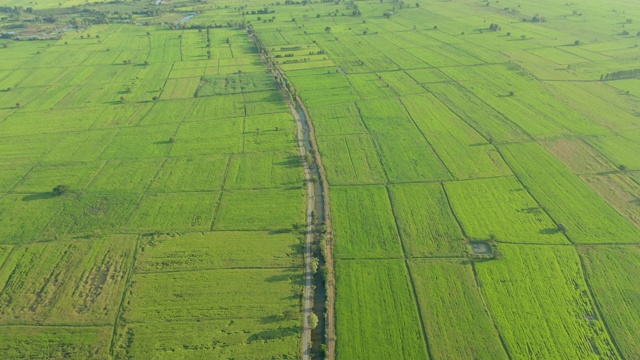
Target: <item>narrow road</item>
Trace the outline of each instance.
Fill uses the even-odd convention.
[[[305,261],[304,283],[303,320],[302,349],[302,360],[311,360],[311,328],[309,324],[309,317],[312,312],[312,303],[313,297],[312,290],[313,280],[311,247],[313,232],[313,213],[315,197],[314,194],[314,186],[312,181],[310,168],[306,158],[306,150],[304,142],[305,136],[300,116],[296,108],[289,102],[289,106],[294,116],[297,127],[297,131],[298,145],[302,159],[304,168],[305,178],[307,182],[307,212],[306,217],[307,221],[305,245],[304,263]]]

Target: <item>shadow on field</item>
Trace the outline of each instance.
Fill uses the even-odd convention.
[[[22,201],[27,201],[44,200],[54,198],[58,196],[55,193],[51,192],[43,192],[45,193],[31,194],[26,196],[22,198]]]
[[[299,326],[290,326],[292,327],[273,329],[275,330],[268,330],[262,331],[252,335],[247,339],[248,343],[255,341],[259,341],[272,340],[282,338],[299,334],[301,330]]]
[[[542,234],[550,235],[553,234],[560,232],[557,228],[547,228],[539,230],[539,233]]]
[[[283,166],[290,168],[297,168],[301,167],[301,160],[299,156],[295,155],[288,155],[286,159],[283,161],[274,163],[274,165],[278,165]]]
[[[269,233],[270,235],[281,234],[291,233],[292,231],[293,230],[286,228],[282,228],[284,229],[277,229],[269,231]]]
[[[272,276],[265,279],[266,282],[271,282],[288,281],[291,279],[289,275],[274,275],[276,276]]]

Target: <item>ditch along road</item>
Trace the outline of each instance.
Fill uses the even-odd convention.
[[[310,137],[310,129],[305,111],[288,101],[286,101],[294,117],[297,128],[297,135],[298,145],[302,160],[307,188],[307,201],[304,264],[303,324],[302,345],[302,360],[311,360],[314,356],[320,354],[320,345],[325,343],[325,325],[326,287],[320,271],[325,265],[325,261],[319,253],[319,231],[318,224],[324,224],[324,194],[322,185],[319,181],[321,176],[319,167],[315,160],[313,146]],[[313,329],[308,321],[311,314],[315,314],[319,320],[317,324]],[[313,265],[314,255],[316,259],[320,260],[315,269]]]
[[[314,227],[313,219],[315,199],[315,191],[308,159],[308,152],[305,141],[306,135],[303,129],[303,121],[301,118],[301,113],[289,101],[288,104],[294,116],[297,127],[298,146],[302,158],[307,186],[307,206],[306,219],[307,223],[306,230],[304,260],[305,267],[304,272],[303,318],[302,351],[302,360],[311,360],[311,328],[309,322],[309,318],[312,312],[313,294],[313,280],[312,257],[311,245],[313,241]]]
[[[303,163],[307,193],[307,202],[304,261],[303,328],[301,349],[303,360],[309,360],[318,356],[331,360],[335,359],[334,289],[335,279],[332,252],[332,230],[329,199],[327,193],[329,186],[317,145],[313,125],[301,100],[290,86],[286,76],[253,31],[246,32],[260,51],[261,58],[276,81],[290,110],[293,114],[297,129],[297,139],[300,155]],[[311,329],[309,322],[309,317],[313,312],[318,318],[317,328]],[[314,253],[318,262],[317,271],[314,275],[313,257]],[[319,240],[324,236],[326,245]],[[324,352],[321,345],[326,345]],[[325,234],[320,230],[326,230]]]

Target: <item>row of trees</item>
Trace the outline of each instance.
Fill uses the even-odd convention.
[[[604,74],[600,76],[600,80],[612,80],[629,79],[640,78],[640,69],[633,69],[629,70],[622,70],[610,73]]]

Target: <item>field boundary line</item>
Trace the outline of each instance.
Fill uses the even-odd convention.
[[[423,320],[422,310],[419,303],[416,287],[409,263],[410,258],[408,257],[404,239],[401,233],[396,213],[394,209],[393,201],[389,185],[385,185],[385,189],[394,220],[394,223],[400,244],[402,249],[403,259],[412,291],[418,317],[424,338],[424,345],[429,359],[434,359],[431,349],[424,319]]]
[[[164,271],[162,270],[140,271],[136,271],[136,275],[154,274],[177,273],[183,273],[196,272],[207,271],[230,270],[274,270],[278,269],[283,270],[297,270],[300,268],[293,266],[271,266],[273,267],[265,266],[260,267],[252,266],[248,266],[244,267],[238,266],[232,267],[210,267],[202,268],[184,269],[168,270]]]
[[[131,258],[131,262],[123,290],[121,299],[113,326],[113,330],[112,337],[109,348],[109,353],[113,358],[115,349],[117,330],[118,332],[118,326],[125,323],[124,318],[124,310],[126,297],[132,286],[131,280],[134,274],[136,260],[138,251],[140,244],[140,239],[142,235],[139,235],[136,239],[134,250]]]
[[[209,230],[214,232],[214,227],[218,219],[219,211],[221,206],[221,202],[225,191],[230,165],[232,161],[232,154],[230,154],[227,159],[227,162],[225,168],[222,184],[218,198],[216,204],[214,211],[213,216]]]
[[[442,159],[440,155],[427,137],[423,131],[417,124],[417,123],[407,108],[403,101],[401,96],[396,96],[397,100],[399,101],[408,117],[412,120],[411,121],[415,127],[420,133],[442,165],[447,171],[449,175],[451,180],[456,180],[458,179],[447,165]]]
[[[456,80],[452,79],[448,75],[444,74],[452,80],[450,81],[457,86],[459,90],[463,91],[476,98],[488,108],[492,109],[494,111],[507,121],[513,126],[519,129],[528,137],[530,142],[537,142],[537,139],[519,125],[511,120],[510,118],[480,97],[476,95],[466,87]],[[465,122],[469,126],[473,129],[482,137],[487,141],[489,140],[486,138],[464,119],[457,114],[459,113],[456,112],[445,103],[435,94],[433,94],[436,99]],[[570,133],[573,134],[573,132]]]
[[[3,262],[0,266],[0,271],[4,270],[4,268],[8,265],[6,265],[9,259],[12,255],[17,247],[20,247],[20,245],[12,245],[11,249],[5,258]],[[6,286],[6,282],[0,289],[0,296],[4,291]]]
[[[477,291],[483,303],[484,309],[488,316],[497,334],[501,344],[508,358],[509,359],[513,359],[502,333],[501,332],[489,308],[484,295],[481,290],[482,288],[482,284],[478,276],[474,260],[470,259],[469,261],[476,285]]]
[[[560,223],[553,217],[552,217],[548,210],[531,192],[529,188],[522,180],[514,170],[504,156],[499,146],[494,146],[503,161],[515,176],[518,182],[531,198],[536,202],[538,206],[549,218],[556,226]],[[563,235],[572,246],[576,244],[567,234],[563,232]],[[545,152],[546,152],[553,156],[543,145],[536,141],[534,142],[543,148]]]
[[[602,309],[597,298],[589,281],[589,275],[585,265],[584,260],[577,248],[574,246],[575,251],[579,261],[582,272],[582,276],[584,280],[590,296],[592,298],[593,302],[594,309],[598,314],[606,331],[608,336],[621,359],[626,359],[620,348],[615,338],[612,333],[610,328],[603,314]]]

